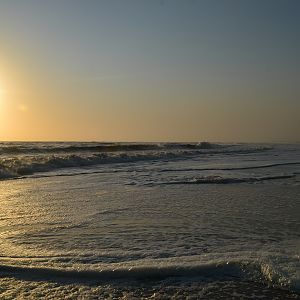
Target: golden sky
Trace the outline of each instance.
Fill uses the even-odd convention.
[[[299,63],[300,43],[299,2],[295,1],[207,1],[61,1],[16,0],[0,2],[0,140],[23,140],[140,141],[187,141],[290,142],[299,141],[300,113]]]

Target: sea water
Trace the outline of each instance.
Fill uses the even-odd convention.
[[[300,145],[180,143],[0,143],[0,298],[7,299],[41,298],[48,299],[257,299],[300,299]]]

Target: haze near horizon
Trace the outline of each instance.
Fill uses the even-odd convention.
[[[241,1],[234,0],[226,1],[207,0],[199,1],[133,1],[69,1],[10,0],[0,2],[0,140],[45,141],[49,140],[114,141],[184,141],[257,142],[299,142],[300,117],[299,57],[300,49],[300,2],[295,0]]]

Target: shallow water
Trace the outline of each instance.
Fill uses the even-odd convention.
[[[26,175],[15,174],[0,182],[1,199],[0,214],[0,264],[0,296],[14,299],[28,297],[90,299],[115,298],[132,299],[149,298],[160,299],[193,297],[197,299],[233,298],[299,299],[300,283],[300,208],[299,185],[300,149],[298,145],[216,145],[211,147],[178,145],[146,146],[152,149],[129,149],[105,150],[108,157],[116,157],[124,161],[67,166],[45,163],[47,155],[65,156],[54,145],[20,145],[27,150],[9,156],[6,151],[1,157],[6,172],[13,175],[12,166],[30,164],[30,172]],[[88,157],[95,155],[90,148],[83,151],[76,146],[77,156]],[[34,160],[42,160],[48,170],[35,169]],[[8,167],[7,159],[16,162]],[[31,151],[35,147],[49,150]],[[97,148],[97,154],[103,154],[103,149]],[[66,144],[59,144],[65,150]]]

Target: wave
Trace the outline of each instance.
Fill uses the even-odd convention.
[[[159,148],[159,145],[149,144],[128,144],[126,145],[118,144],[90,145],[81,144],[79,145],[67,145],[47,146],[39,147],[33,146],[29,147],[19,146],[15,146],[3,147],[1,150],[1,154],[24,154],[45,153],[63,153],[86,152],[106,152],[129,151],[137,151],[154,150]]]
[[[167,144],[168,150],[164,148],[159,150],[151,151],[143,151],[144,144],[136,145],[121,145],[122,149],[127,149],[132,147],[136,151],[117,151],[93,153],[84,152],[70,154],[62,153],[57,153],[48,155],[44,153],[42,154],[36,154],[32,153],[27,155],[5,156],[0,157],[0,180],[11,179],[31,175],[41,172],[48,172],[64,168],[77,168],[104,164],[119,163],[134,163],[139,161],[180,159],[200,155],[229,155],[255,153],[259,151],[266,151],[270,148],[248,147],[223,147],[219,145],[215,146],[210,146],[200,143],[197,149],[186,149],[191,144]],[[182,148],[177,148],[181,145]],[[172,147],[178,147],[174,149]],[[87,147],[86,149],[91,149]]]
[[[175,154],[169,153],[144,154],[144,153],[132,155],[124,153],[117,155],[110,155],[103,153],[104,154],[82,155],[70,155],[60,156],[54,155],[50,156],[22,157],[21,159],[13,158],[0,161],[0,179],[11,179],[30,175],[41,172],[48,172],[65,168],[76,168],[92,166],[102,164],[137,162],[139,161],[152,160],[164,158],[174,158]]]
[[[57,155],[45,156],[32,156],[17,158],[2,159],[0,162],[0,179],[5,179],[16,178],[41,172],[48,172],[64,168],[77,168],[104,164],[119,163],[123,163],[162,159],[169,159],[180,156],[178,154],[172,153],[159,152],[150,154],[144,153],[131,154],[125,153],[111,155],[106,153],[87,155],[65,155],[61,156]]]
[[[262,165],[251,166],[239,167],[235,167],[215,168],[191,168],[171,169],[163,169],[159,171],[161,172],[180,172],[199,171],[227,171],[244,170],[261,169],[284,166],[296,165],[300,165],[300,162],[286,162],[284,163],[277,163]]]
[[[299,278],[289,278],[287,274],[282,273],[271,265],[267,263],[258,261],[245,261],[231,260],[233,261],[214,262],[198,265],[185,265],[153,266],[126,267],[98,269],[60,269],[41,267],[32,267],[8,265],[0,265],[0,272],[1,276],[13,276],[19,278],[46,280],[51,280],[60,278],[64,278],[80,280],[100,280],[104,281],[119,280],[162,280],[171,277],[199,277],[203,280],[207,279],[212,280],[249,280],[255,282],[264,282],[275,287],[279,287],[296,291],[300,291]]]
[[[161,184],[168,185],[189,184],[224,184],[245,183],[253,183],[265,181],[274,180],[287,179],[296,177],[295,173],[289,175],[282,175],[266,176],[256,177],[236,178],[232,178],[217,176],[206,176],[195,178],[194,178],[183,180],[165,182],[159,183]]]
[[[0,143],[0,154],[17,155],[23,154],[54,153],[65,153],[88,152],[103,153],[108,152],[131,151],[163,150],[172,150],[176,149],[181,150],[206,150],[221,149],[231,147],[244,147],[243,145],[233,144],[221,144],[205,142],[193,143],[98,143],[94,142],[74,143],[63,142],[59,143],[39,143],[41,142],[31,143]],[[272,147],[257,147],[260,149],[269,149]]]
[[[213,149],[217,148],[224,147],[224,145],[215,144],[206,142],[202,142],[198,143],[23,143],[19,144],[15,143],[8,143],[0,144],[0,154],[17,154],[40,153],[58,153],[65,152],[63,153],[84,152],[106,152],[129,151],[144,151],[148,150],[171,149]]]

